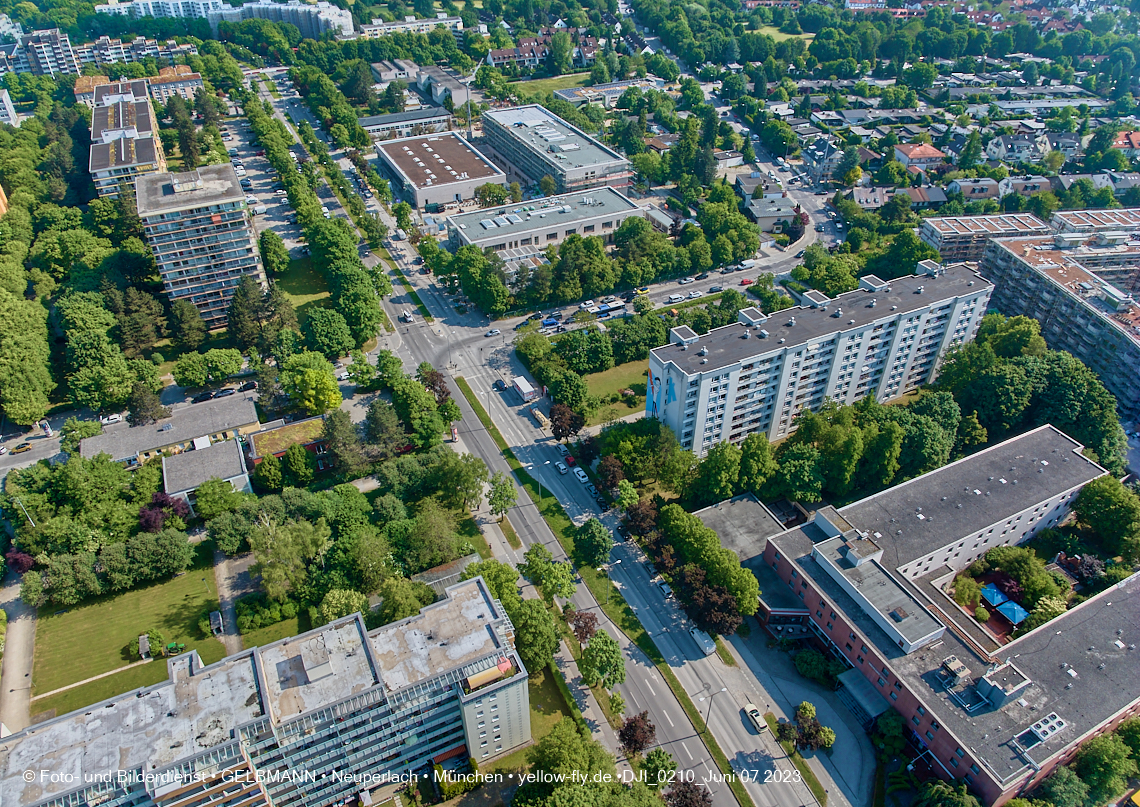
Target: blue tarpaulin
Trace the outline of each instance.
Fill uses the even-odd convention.
[[[1009,598],[992,584],[986,584],[981,589],[982,596],[989,605],[996,607],[1008,602]]]
[[[1014,601],[1007,601],[998,607],[998,611],[1008,619],[1015,626],[1019,624],[1027,618],[1030,613]]]

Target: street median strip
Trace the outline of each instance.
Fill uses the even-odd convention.
[[[754,807],[754,803],[733,770],[727,758],[661,653],[624,598],[605,574],[588,565],[576,566],[581,578],[606,616],[655,664],[703,740],[741,807]],[[574,558],[573,523],[552,493],[540,498],[538,482],[517,460],[488,414],[464,378],[458,375],[454,380],[478,418],[506,459],[520,485],[524,488],[569,557]]]

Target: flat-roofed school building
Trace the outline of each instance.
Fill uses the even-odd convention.
[[[430,204],[447,204],[460,202],[474,198],[474,190],[483,184],[490,183],[506,187],[507,183],[506,175],[472,145],[453,131],[384,141],[376,145],[377,154],[395,181],[397,189],[420,210]]]
[[[499,251],[510,249],[542,249],[549,245],[557,245],[573,234],[601,237],[606,244],[612,244],[614,231],[627,219],[634,216],[644,217],[644,211],[620,192],[612,188],[605,187],[592,190],[545,198],[522,204],[514,204],[462,213],[448,218],[448,232],[453,245],[459,247],[470,244]]]

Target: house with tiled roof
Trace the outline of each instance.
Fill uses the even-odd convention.
[[[1118,133],[1113,143],[1113,147],[1122,151],[1131,161],[1140,158],[1140,131],[1123,131]]]
[[[894,147],[895,159],[906,167],[916,167],[921,169],[942,163],[946,156],[942,151],[929,144],[922,143],[914,144],[899,144]]]

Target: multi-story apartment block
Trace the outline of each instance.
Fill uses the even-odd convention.
[[[536,183],[547,174],[554,179],[559,194],[607,186],[621,189],[632,184],[633,171],[629,161],[582,131],[538,105],[485,111],[482,118],[485,137],[494,154],[512,178],[518,177],[528,183]]]
[[[76,81],[73,91],[74,96],[77,103],[85,105],[90,108],[94,108],[94,92],[96,87],[110,83],[109,77],[105,75],[99,75],[95,76],[79,76]]]
[[[95,6],[96,13],[135,17],[163,17],[206,18],[210,12],[222,11],[230,7],[222,0],[132,0],[123,3],[118,0],[108,0],[108,4]]]
[[[465,768],[468,757],[483,763],[530,741],[528,674],[515,649],[514,627],[480,576],[448,587],[445,598],[408,618],[368,632],[359,612],[304,634],[246,650],[205,667],[196,651],[167,659],[168,680],[38,724],[6,737],[0,748],[0,796],[5,804],[86,807],[186,807],[200,803],[224,807],[313,807],[386,801],[399,783],[434,763]],[[24,772],[33,768],[67,773],[29,782]]]
[[[72,47],[69,36],[59,29],[39,30],[20,38],[19,47],[27,61],[28,71],[36,75],[79,74],[81,70],[79,61]],[[15,71],[21,72],[18,66]]]
[[[14,21],[6,14],[0,14],[0,39],[16,43],[23,34],[23,30],[21,24]]]
[[[188,65],[176,65],[160,69],[159,76],[148,79],[148,83],[151,96],[157,102],[165,105],[170,98],[177,95],[188,101],[194,101],[199,90],[204,89],[204,83],[200,74],[195,72]]]
[[[987,244],[991,239],[998,238],[1047,234],[1050,230],[1049,226],[1031,214],[996,214],[992,215],[941,217],[932,217],[924,220],[919,232],[920,239],[940,252],[941,259],[946,262],[969,261],[980,261]]]
[[[210,11],[206,16],[216,32],[219,21],[238,22],[250,19],[261,19],[292,24],[299,29],[303,37],[317,39],[329,31],[337,36],[352,36],[354,29],[351,11],[340,8],[324,0],[311,4],[296,0],[280,3],[269,0],[259,0],[255,2],[248,2],[238,7],[224,6],[222,10]]]
[[[1050,223],[1058,233],[1095,233],[1140,230],[1140,208],[1127,208],[1125,209],[1076,210],[1059,211],[1053,214]]]
[[[418,19],[413,16],[406,16],[403,20],[391,22],[375,19],[369,24],[361,24],[360,37],[365,38],[382,38],[393,33],[429,33],[441,25],[456,34],[463,32],[463,23],[460,17],[450,17],[444,13],[437,13],[436,18]]]
[[[94,90],[89,170],[100,197],[117,198],[123,186],[134,189],[138,175],[166,171],[166,163],[161,144],[156,135],[158,128],[146,91],[146,81],[139,80],[98,86]]]
[[[1140,291],[1140,247],[1128,241],[1128,236],[1113,231],[1096,234],[1062,233],[1049,237],[1006,239],[990,242],[982,261],[982,270],[994,283],[993,305],[1005,315],[1026,315],[1040,322],[1042,334],[1051,348],[1067,351],[1091,368],[1115,397],[1120,410],[1130,418],[1140,417],[1140,309],[1133,296]]]
[[[740,499],[697,513],[720,534],[733,536],[743,563],[757,575],[763,592],[757,618],[773,636],[813,637],[850,668],[839,676],[839,696],[868,727],[875,716],[892,708],[906,719],[907,737],[935,776],[967,784],[985,805],[1000,805],[1026,791],[1072,757],[1082,742],[1140,711],[1131,655],[1140,635],[1140,574],[1095,596],[1048,623],[1006,644],[977,622],[944,591],[955,575],[994,546],[1019,544],[1062,522],[1083,486],[1107,472],[1082,454],[1081,445],[1050,425],[1046,425],[838,510],[829,506],[819,509],[807,523],[785,530],[757,501]]]
[[[7,89],[0,89],[0,124],[6,124],[19,128],[20,122],[9,93]]]
[[[133,63],[149,57],[163,60],[173,63],[177,56],[197,55],[198,51],[194,44],[179,44],[170,39],[163,43],[140,36],[131,41],[125,43],[120,39],[113,39],[107,36],[102,36],[93,43],[75,46],[76,56],[82,64],[93,64],[104,65],[118,63]]]
[[[161,275],[165,291],[171,299],[187,299],[196,306],[209,327],[220,327],[226,323],[228,305],[241,278],[248,275],[264,286],[265,280],[253,225],[238,178],[232,166],[227,164],[202,167],[195,171],[178,174],[162,173],[141,175],[135,184],[138,212]]]
[[[935,379],[940,357],[949,349],[973,339],[992,291],[992,284],[963,263],[944,267],[924,260],[915,274],[886,282],[870,274],[860,279],[860,289],[831,298],[813,289],[805,295],[808,303],[767,316],[754,307],[741,310],[738,323],[714,329],[702,337],[685,325],[670,330],[670,344],[650,351],[646,416],[656,417],[674,431],[682,447],[700,456],[719,441],[739,442],[751,432],[763,433],[772,441],[794,432],[796,415],[803,409],[817,410],[827,398],[849,405],[869,396],[888,401]]]

